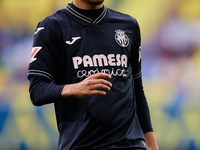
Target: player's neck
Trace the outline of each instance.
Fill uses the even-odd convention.
[[[99,9],[103,7],[103,3],[98,5],[92,5],[87,3],[87,2],[80,0],[73,0],[73,3],[77,8],[85,10],[94,10]]]

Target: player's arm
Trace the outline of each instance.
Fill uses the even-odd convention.
[[[61,94],[60,94],[64,86],[65,85],[58,85],[51,83],[50,82],[48,79],[42,77],[36,76],[31,76],[30,78],[29,76],[30,83],[29,88],[30,98],[34,106],[39,106],[52,103],[59,100],[62,100]]]
[[[97,95],[105,95],[105,92],[96,90],[97,89],[110,90],[111,84],[104,78],[110,78],[110,76],[106,74],[100,74],[94,75],[90,77],[79,83],[66,85],[58,85],[53,83],[55,83],[54,79],[56,75],[57,70],[61,56],[61,49],[60,45],[62,45],[62,40],[60,40],[59,29],[55,18],[47,18],[39,23],[36,30],[34,37],[33,48],[30,61],[28,72],[28,78],[30,81],[29,93],[30,93],[31,100],[34,105],[39,106],[55,102],[56,101],[63,100],[63,98],[76,97],[81,97],[88,96],[96,94]]]
[[[155,136],[153,130],[151,122],[149,109],[148,105],[144,92],[142,84],[142,77],[137,77],[139,78],[134,79],[134,85],[136,96],[137,113],[140,124],[144,134],[145,139],[145,143],[147,147],[147,150],[158,150],[158,148]]]
[[[112,86],[112,85],[109,81],[105,80],[106,78],[110,79],[111,77],[110,75],[102,73],[98,73],[98,74],[93,75],[78,83],[65,85],[63,89],[61,94],[63,98],[80,97],[85,97],[93,95],[106,95],[106,91],[96,90],[99,89],[110,91],[110,89]]]
[[[57,22],[56,22],[54,18],[45,18],[44,20],[39,23],[37,27],[34,35],[33,46],[28,71],[28,78],[30,82],[29,91],[31,100],[34,105],[38,106],[51,103],[61,98],[60,94],[62,90],[63,86],[64,85],[57,85],[53,84],[54,82],[54,77],[57,71],[58,61],[61,54],[60,51],[60,45],[61,45],[60,41],[58,34],[61,32],[58,32],[59,28],[55,28]]]
[[[145,139],[146,141],[145,142],[147,149],[148,150],[159,150],[156,140],[154,132],[148,132],[144,134]]]
[[[99,89],[110,91],[111,86],[113,85],[108,81],[104,79],[109,78],[111,78],[108,74],[100,73],[91,76],[82,81],[78,83],[72,84],[62,85],[58,85],[51,83],[46,79],[41,77],[30,77],[30,86],[29,90],[32,103],[36,106],[39,106],[55,102],[59,100],[65,100],[62,98],[73,98],[84,97],[94,95],[106,95],[105,91],[96,90]]]
[[[158,150],[158,148],[154,134],[151,122],[150,114],[148,105],[144,92],[142,82],[141,62],[141,46],[140,48],[141,43],[140,30],[137,21],[135,21],[134,29],[134,35],[135,43],[133,43],[133,46],[131,56],[132,54],[131,59],[132,57],[131,64],[133,69],[134,85],[134,91],[136,95],[136,99],[137,113],[140,124],[144,134],[145,140],[145,142],[147,146],[147,150]]]

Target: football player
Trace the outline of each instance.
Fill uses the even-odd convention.
[[[35,32],[33,45],[28,74],[28,78],[30,81],[30,95],[32,103],[36,106],[39,106],[54,103],[59,134],[59,139],[58,150],[92,150],[96,149],[101,150],[128,149],[133,150],[158,149],[151,122],[147,101],[143,90],[141,66],[141,42],[139,26],[135,18],[121,13],[105,7],[102,0],[74,0],[72,3],[68,4],[66,8],[59,11],[52,15],[47,17],[39,23]]]

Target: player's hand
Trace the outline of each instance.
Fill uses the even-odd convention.
[[[99,73],[90,76],[84,80],[78,83],[73,84],[69,84],[65,85],[61,93],[62,97],[66,98],[75,97],[85,97],[93,95],[106,95],[106,92],[104,91],[100,91],[100,89],[110,91],[110,89],[112,86],[112,85],[109,81],[105,80],[106,78],[110,79],[111,77],[110,75],[103,73]]]

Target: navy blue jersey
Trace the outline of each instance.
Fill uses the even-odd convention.
[[[34,77],[43,78],[48,82],[53,84],[60,85],[70,84],[79,82],[92,75],[98,73],[107,73],[113,77],[109,80],[112,84],[111,90],[104,96],[98,96],[96,95],[84,98],[55,99],[50,102],[54,102],[59,133],[60,133],[59,142],[59,149],[105,149],[122,149],[145,148],[144,142],[143,132],[140,126],[136,112],[136,103],[134,89],[134,79],[141,76],[140,45],[140,32],[138,24],[136,20],[130,16],[109,9],[104,6],[101,12],[95,19],[91,19],[78,12],[70,4],[65,8],[46,18],[38,24],[34,37],[33,47],[31,57],[29,68],[28,78]],[[45,101],[41,105],[49,103]]]

